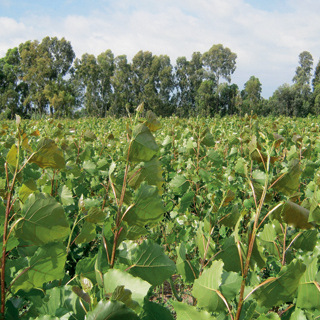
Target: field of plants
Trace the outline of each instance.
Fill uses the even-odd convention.
[[[103,320],[138,319],[149,320],[220,319],[245,320],[284,319],[299,320],[320,318],[320,275],[319,270],[320,242],[318,231],[320,220],[320,137],[319,118],[258,118],[254,116],[180,119],[173,117],[159,120],[151,111],[145,113],[141,104],[132,116],[120,119],[26,120],[7,121],[0,124],[0,193],[1,319],[70,319]]]

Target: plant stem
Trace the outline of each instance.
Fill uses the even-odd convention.
[[[237,310],[235,320],[239,320],[240,318],[242,308],[244,301],[244,292],[246,285],[246,280],[248,275],[250,264],[251,257],[255,240],[256,235],[258,230],[258,223],[262,208],[268,188],[269,169],[270,159],[270,155],[268,154],[267,166],[265,167],[266,169],[266,174],[264,187],[262,195],[259,202],[259,206],[258,206],[256,211],[254,224],[253,227],[252,234],[249,240],[249,244],[247,254],[245,265],[243,271],[241,286],[240,290],[239,301]]]

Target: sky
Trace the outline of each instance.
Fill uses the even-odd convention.
[[[299,64],[299,54],[304,51],[310,52],[313,57],[315,67],[320,59],[320,0],[152,0],[4,0],[0,0],[0,57],[4,57],[7,50],[29,40],[42,40],[45,36],[64,38],[70,41],[78,59],[85,53],[97,55],[109,49],[116,55],[126,54],[129,61],[141,50],[150,52],[154,55],[166,54],[171,58],[171,65],[175,66],[176,58],[184,56],[190,60],[193,52],[206,52],[215,44],[221,44],[237,54],[236,70],[232,76],[232,83],[236,83],[241,91],[251,76],[258,77],[262,85],[262,97],[269,98],[277,88],[286,83],[291,85],[296,69]]]

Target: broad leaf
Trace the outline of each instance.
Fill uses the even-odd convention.
[[[130,290],[132,294],[132,299],[142,306],[144,298],[147,294],[150,287],[152,286],[147,282],[138,277],[135,277],[128,273],[124,271],[115,269],[111,269],[103,276],[104,282],[104,289],[107,294],[114,292],[117,287],[122,286],[126,289]]]
[[[196,266],[195,262],[187,260],[186,255],[186,251],[184,242],[181,242],[180,246],[177,249],[177,253],[178,257],[176,263],[178,273],[182,276],[183,280],[188,283],[193,283],[196,278],[198,278],[199,274],[199,270]]]
[[[33,155],[29,161],[30,163],[34,163],[38,165],[39,167],[44,168],[63,169],[65,166],[65,162],[63,153],[61,149],[59,149],[55,142],[53,140],[46,138],[42,138],[44,139],[41,139],[37,147],[36,153]]]
[[[215,318],[210,315],[211,314],[206,311],[198,311],[196,307],[191,306],[186,303],[178,302],[174,301],[170,301],[170,302],[173,306],[176,312],[177,316],[177,320],[214,320]]]
[[[71,191],[70,191],[66,185],[63,185],[63,186],[59,188],[58,192],[61,199],[61,201],[64,206],[73,205],[74,203],[73,195]]]
[[[35,181],[33,179],[29,179],[20,187],[19,192],[19,197],[23,204],[26,200],[27,200],[28,196],[37,190],[37,186]]]
[[[112,301],[100,300],[100,301],[96,306],[93,311],[89,311],[84,319],[87,320],[138,320],[140,319],[135,313],[132,309],[126,307],[122,302],[116,301]]]
[[[95,225],[89,222],[85,221],[80,233],[77,237],[75,241],[76,244],[87,243],[95,239],[96,235],[96,230]]]
[[[143,308],[144,310],[141,317],[142,320],[174,320],[173,316],[169,309],[168,308],[161,305],[160,304],[151,302],[146,299],[145,299]]]
[[[152,185],[157,186],[160,196],[162,193],[162,185],[164,181],[162,177],[162,173],[163,171],[160,163],[156,157],[154,157],[149,161],[141,163],[140,165],[136,167],[133,171],[129,173],[129,184],[132,188],[137,189],[138,189],[142,182],[145,181],[150,185]]]
[[[315,258],[308,266],[305,272],[300,280],[298,291],[297,303],[297,307],[302,309],[306,309],[311,311],[320,309],[320,287],[316,280],[316,277],[318,269],[317,262],[317,258]]]
[[[158,150],[158,146],[149,128],[144,124],[138,124],[133,130],[133,134],[132,141],[130,146],[129,155],[129,161],[136,162],[148,161],[151,160]]]
[[[287,201],[287,202],[276,209],[273,214],[273,218],[278,220],[280,222],[284,222],[293,227],[303,229],[309,229],[314,227],[313,224],[312,224],[308,222],[309,214],[309,210],[297,204],[290,201]]]
[[[299,184],[299,178],[302,172],[300,168],[300,166],[299,161],[296,159],[291,161],[288,170],[283,176],[281,175],[275,180],[280,179],[273,185],[273,189],[279,192],[281,192],[289,196],[296,192],[298,190]]]
[[[16,292],[19,290],[29,291],[33,288],[41,288],[44,283],[58,279],[62,279],[65,275],[64,271],[64,267],[66,259],[66,247],[61,243],[49,243],[39,248],[31,258],[28,267],[22,270],[16,277],[13,281],[12,286],[12,291]]]
[[[22,208],[21,214],[22,220],[18,222],[15,231],[17,237],[25,240],[30,241],[36,245],[40,245],[57,240],[63,240],[70,232],[69,224],[66,218],[63,207],[54,198],[47,194],[37,193],[29,196]]]
[[[225,305],[221,298],[218,294],[219,288],[222,283],[222,279],[223,261],[213,261],[213,262],[210,268],[204,270],[203,274],[199,278],[195,280],[192,292],[192,295],[197,298],[199,308],[204,308],[211,312],[224,310],[226,306]]]
[[[89,304],[82,299],[73,291],[71,286],[65,286],[61,287],[55,287],[46,291],[46,296],[42,301],[42,305],[39,307],[37,309],[40,314],[45,314],[49,316],[61,318],[65,315],[69,318],[71,314],[73,316],[70,318],[83,319],[85,315],[85,312],[82,306],[83,304],[85,308],[89,308]]]
[[[127,222],[131,226],[137,225],[135,226],[143,227],[147,224],[154,225],[163,219],[163,216],[165,212],[165,209],[162,203],[161,197],[159,196],[157,187],[153,186],[150,186],[145,183],[144,182],[136,192],[133,201],[133,205],[128,211],[124,217],[123,220]]]
[[[149,240],[143,242],[138,246],[134,247],[128,254],[124,261],[129,267],[130,265],[129,272],[134,276],[139,277],[144,280],[155,286],[162,284],[164,280],[168,279],[175,271],[176,267],[173,261],[169,259],[167,255],[164,252],[163,248]]]
[[[269,308],[280,305],[288,302],[293,301],[299,284],[300,279],[306,269],[306,267],[301,261],[294,259],[289,265],[284,267],[276,277],[268,279],[268,282],[257,289],[253,294],[259,305]]]

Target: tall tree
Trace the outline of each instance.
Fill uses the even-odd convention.
[[[244,88],[241,93],[242,100],[244,105],[243,107],[247,112],[252,110],[253,112],[258,113],[259,113],[260,105],[261,101],[262,85],[259,79],[254,76],[251,76],[249,80],[245,83]]]
[[[313,58],[311,54],[307,51],[303,51],[303,52],[299,54],[299,65],[296,70],[295,76],[293,78],[293,82],[300,86],[301,87],[304,85],[310,85],[311,73],[313,66]]]
[[[20,66],[20,56],[18,48],[14,48],[8,50],[5,57],[0,59],[0,110],[7,110],[5,115],[13,119],[15,113],[24,114],[26,110],[24,110],[22,103],[26,95],[27,91],[27,87],[25,83],[20,80],[22,74]]]
[[[220,82],[220,78],[224,78],[227,82],[231,83],[231,76],[234,72],[236,68],[236,61],[237,55],[228,48],[224,48],[222,44],[218,44],[212,46],[209,51],[208,51],[203,54],[203,63],[205,71],[206,78],[216,82],[216,86],[218,86]]]
[[[318,84],[320,84],[320,60],[319,60],[315,69],[314,76],[313,80],[312,81],[312,85],[314,91],[315,89]]]
[[[188,61],[185,57],[181,57],[177,58],[176,62],[175,73],[176,90],[174,97],[176,108],[177,115],[182,116],[187,116],[190,114],[194,114],[196,105],[196,95],[199,88],[203,80],[203,69],[202,54],[199,52],[194,52],[190,61]]]
[[[45,37],[40,44],[38,41],[28,41],[20,45],[19,48],[21,59],[21,63],[20,63],[23,74],[23,79],[28,85],[28,95],[23,104],[32,104],[36,110],[42,114],[50,105],[48,95],[44,93],[45,87],[52,86],[53,83],[66,76],[71,68],[75,55],[70,42],[66,41],[63,37],[61,40],[55,38]],[[53,112],[53,106],[49,109]]]
[[[115,65],[114,74],[111,79],[111,83],[114,91],[111,107],[111,114],[118,116],[122,116],[127,114],[126,109],[133,112],[134,103],[133,92],[131,78],[131,65],[128,63],[126,55],[120,55],[115,58],[114,65]]]

